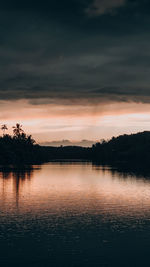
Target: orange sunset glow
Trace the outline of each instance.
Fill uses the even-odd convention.
[[[70,105],[56,104],[40,104],[32,105],[26,100],[19,100],[13,102],[5,101],[1,101],[0,110],[0,116],[1,124],[6,123],[9,128],[8,133],[12,132],[11,128],[16,122],[20,122],[27,133],[32,134],[38,143],[48,141],[68,139],[72,141],[79,141],[83,139],[87,139],[95,141],[102,139],[107,139],[120,134],[129,133],[134,133],[139,131],[150,130],[150,104],[134,103],[124,103],[126,102],[118,103],[114,102],[102,103],[94,105],[90,104],[83,105],[79,104]]]

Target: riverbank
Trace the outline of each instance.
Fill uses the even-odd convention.
[[[150,162],[150,132],[143,132],[135,134],[127,135],[123,135],[115,137],[108,141],[104,140],[88,148],[75,146],[57,147],[42,146],[35,144],[34,140],[29,136],[22,134],[18,136],[13,137],[6,135],[0,138],[0,164],[38,164],[54,160],[83,160],[97,162],[101,164],[108,164],[112,165],[119,164],[123,164],[129,166],[148,166]]]

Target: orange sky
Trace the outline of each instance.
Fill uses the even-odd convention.
[[[35,105],[31,104],[26,100],[21,100],[17,101],[0,101],[0,120],[1,124],[6,123],[9,128],[9,133],[13,132],[12,131],[11,127],[17,122],[21,123],[26,132],[33,135],[37,142],[68,139],[74,141],[78,141],[83,139],[96,140],[103,138],[110,138],[110,137],[125,133],[129,133],[147,130],[150,130],[150,104],[146,104],[129,102],[118,103],[114,102],[102,103],[94,105],[86,103],[85,105],[78,105],[76,102],[74,105],[66,104],[68,105],[54,104],[37,104]]]

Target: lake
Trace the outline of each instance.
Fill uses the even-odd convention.
[[[150,176],[146,176],[141,174],[125,173],[114,170],[109,167],[96,166],[91,163],[76,162],[64,163],[54,162],[36,166],[29,167],[25,170],[21,169],[10,169],[2,168],[0,172],[0,266],[24,266],[28,267],[33,266],[39,267],[48,266],[80,267],[95,266],[150,266]]]

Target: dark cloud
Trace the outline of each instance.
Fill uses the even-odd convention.
[[[93,0],[72,1],[67,0],[61,1],[17,1],[9,0],[0,2],[0,29],[1,33],[0,44],[0,60],[1,64],[0,73],[0,99],[11,100],[26,98],[33,104],[56,103],[94,103],[104,101],[134,101],[149,102],[150,98],[150,77],[149,73],[150,61],[149,43],[150,39],[150,27],[149,10],[150,5],[148,1],[111,0],[107,1]]]
[[[111,13],[116,9],[125,5],[126,4],[126,0],[94,0],[90,6],[85,10],[88,15],[91,16],[97,16],[102,15],[106,13]]]

